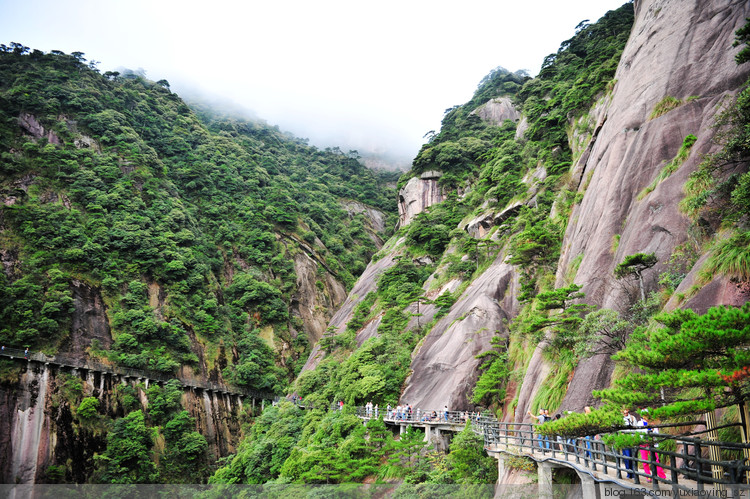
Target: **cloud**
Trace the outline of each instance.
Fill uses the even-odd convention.
[[[118,67],[145,68],[150,79],[168,79],[174,90],[189,89],[233,101],[268,121],[320,145],[334,145],[362,151],[386,151],[403,158],[414,158],[428,130],[438,129],[445,108],[468,101],[481,78],[499,64],[511,70],[526,69],[535,75],[545,55],[556,51],[562,41],[573,35],[575,26],[583,19],[595,20],[623,2],[608,0],[581,0],[574,2],[530,0],[525,2],[465,0],[461,2],[411,1],[292,0],[248,1],[215,0],[210,2],[131,0],[127,2],[88,0],[79,1],[31,0],[20,2],[4,1],[0,31],[10,40],[41,50],[80,51],[99,62],[102,72]]]

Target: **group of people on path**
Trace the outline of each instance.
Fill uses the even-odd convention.
[[[379,409],[378,404],[373,405],[373,404],[370,400],[365,406],[365,411],[366,417],[370,418],[374,417],[376,420],[379,416]]]
[[[650,433],[658,433],[658,428],[650,427],[648,409],[643,409],[636,415],[627,408],[623,408],[623,425],[634,430],[623,430],[627,432]],[[556,436],[556,443],[552,443],[550,436],[540,434],[539,445],[542,449],[550,449],[552,445],[556,445],[556,449],[562,449],[562,445],[570,444],[577,448],[576,439],[569,439],[566,443],[561,436]],[[651,467],[648,462],[650,460],[648,443],[643,442],[638,446],[645,474],[651,476],[652,472]],[[627,470],[627,478],[634,478],[634,465],[632,451],[630,447],[622,449],[624,465]],[[536,416],[529,410],[527,414],[538,421],[539,425],[562,418],[560,413],[551,418],[548,410],[541,408]],[[660,464],[658,454],[654,453],[657,476],[661,479],[666,480],[666,475]],[[586,444],[586,456],[591,458],[591,436],[584,437]],[[586,414],[591,413],[591,408],[587,406],[583,409]],[[595,435],[593,439],[600,439],[600,435]],[[647,478],[647,482],[651,483],[651,478]],[[655,448],[659,444],[654,444]]]
[[[648,409],[643,409],[639,411],[638,415],[631,413],[629,409],[623,408],[622,413],[625,426],[637,428],[635,431],[641,433],[658,433],[658,428],[649,427],[649,418]],[[639,445],[640,458],[644,461],[650,461],[649,454],[648,444],[643,443]],[[654,453],[656,465],[657,476],[661,479],[666,479],[666,475],[663,469],[660,465],[658,454]],[[625,459],[625,467],[630,471],[627,473],[628,478],[633,478],[634,465],[633,461],[629,459]],[[643,462],[644,472],[651,477],[652,471],[648,462]],[[622,452],[625,457],[632,457],[632,452],[630,448],[625,448]],[[647,482],[651,483],[651,478],[647,478]],[[658,444],[653,445],[658,447]]]
[[[429,411],[423,411],[418,407],[415,412],[410,404],[398,405],[394,407],[389,403],[386,408],[386,419],[400,421],[436,422],[449,422],[449,411],[446,404],[443,409],[439,414],[437,410]],[[462,422],[468,421],[469,416],[468,412],[464,412],[464,417],[460,418]]]

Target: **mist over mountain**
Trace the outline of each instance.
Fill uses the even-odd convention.
[[[429,33],[415,50],[408,17],[373,8],[368,24],[331,22],[335,14],[361,12],[349,1],[330,12],[306,1],[271,23],[274,6],[239,5],[226,20],[221,8],[205,10],[203,24],[192,24],[191,11],[153,3],[153,16],[142,19],[168,48],[192,51],[186,61],[160,59],[186,70],[157,76],[123,56],[118,72],[103,70],[81,52],[45,51],[18,43],[0,44],[0,399],[0,473],[5,484],[214,484],[219,494],[255,492],[223,486],[278,485],[342,485],[342,489],[303,489],[303,493],[380,495],[380,483],[393,495],[502,496],[502,484],[531,483],[533,496],[557,479],[595,498],[597,481],[632,488],[639,483],[595,469],[565,446],[586,435],[615,450],[644,442],[631,431],[620,434],[623,407],[637,408],[679,429],[720,424],[721,440],[737,450],[750,396],[750,138],[750,4],[744,0],[638,0],[625,3],[594,21],[572,22],[535,74],[491,65],[478,76],[465,64],[486,47],[478,38],[459,38],[458,24],[498,35],[512,21],[490,9],[460,10],[446,23],[437,8],[415,9]],[[571,472],[551,474],[549,455],[489,446],[501,427],[531,428],[529,416],[543,409],[566,416],[532,429],[560,445],[555,463]],[[454,73],[476,78],[465,86],[463,103],[435,107],[441,125],[426,127],[405,171],[398,171],[417,123],[429,123],[420,98]],[[382,34],[390,20],[402,28],[380,42],[412,55],[391,71],[376,70],[389,53],[353,41]],[[239,48],[207,43],[196,28],[215,26],[246,34]],[[701,480],[744,477],[735,455]],[[172,39],[157,29],[164,14],[192,36]],[[533,19],[540,23],[567,5],[558,2]],[[691,487],[695,469],[673,467]],[[518,48],[535,41],[534,31],[513,40]],[[412,72],[426,73],[428,83],[410,81]],[[196,66],[207,79],[188,78]],[[309,22],[323,11],[327,23]],[[123,20],[134,14],[120,3]],[[660,450],[673,449],[672,434]]]

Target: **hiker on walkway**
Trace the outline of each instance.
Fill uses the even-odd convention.
[[[651,468],[649,464],[650,458],[649,444],[645,443],[639,445],[641,459],[645,461],[643,465],[644,470],[647,475],[651,476],[652,474]],[[658,433],[658,428],[654,428],[648,427],[648,417],[650,417],[647,409],[643,409],[640,413],[642,419],[638,422],[639,426],[644,428],[644,430],[638,430],[649,433]],[[657,475],[660,479],[666,480],[666,476],[664,471],[660,464],[658,453],[654,452]],[[648,477],[647,482],[651,483],[652,479]],[[659,443],[656,443],[652,446],[657,447]]]
[[[546,422],[546,410],[542,408],[539,409],[539,414],[535,416],[530,410],[526,412],[531,418],[535,418],[538,420],[538,424],[541,425]],[[548,438],[542,434],[538,434],[538,442],[541,449],[550,448],[550,444]]]
[[[622,449],[622,454],[625,458],[624,461],[624,465],[627,470],[627,478],[633,478],[633,462],[630,458],[632,457],[632,453],[630,447],[626,447]],[[623,419],[623,424],[627,427],[635,427],[637,423],[635,416],[631,414],[627,408],[622,409]],[[629,429],[624,431],[630,431]]]

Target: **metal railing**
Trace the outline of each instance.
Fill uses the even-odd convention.
[[[665,433],[646,433],[646,427],[641,430],[624,430],[628,434],[641,436],[640,443],[632,447],[618,448],[607,444],[598,436],[570,437],[539,434],[537,424],[501,422],[491,415],[458,411],[404,411],[369,408],[358,406],[354,410],[361,419],[382,417],[385,422],[418,426],[434,424],[452,425],[455,431],[469,422],[474,432],[483,436],[485,450],[519,456],[526,456],[538,461],[550,460],[595,473],[601,480],[616,479],[642,487],[646,485],[656,491],[665,487],[670,488],[673,494],[702,492],[708,487],[720,491],[732,491],[734,496],[750,491],[750,444],[714,441],[692,436],[678,436]],[[660,425],[659,428],[685,427],[687,423],[676,425]],[[701,420],[690,424],[705,425]],[[669,446],[672,450],[667,449],[666,441],[672,442]]]
[[[478,414],[465,411],[427,410],[415,409],[410,410],[402,408],[400,410],[396,407],[372,408],[370,409],[363,406],[357,406],[355,409],[357,415],[364,419],[383,417],[384,421],[396,423],[410,423],[415,425],[428,424],[435,424],[458,425],[463,426],[469,421],[477,420]]]
[[[641,443],[632,447],[614,448],[595,436],[576,437],[550,436],[541,434],[534,429],[538,425],[522,423],[507,423],[484,419],[474,425],[474,432],[483,435],[486,449],[513,455],[525,455],[538,460],[550,459],[569,463],[619,480],[630,479],[638,486],[645,482],[654,490],[660,490],[662,485],[667,486],[677,495],[680,491],[703,491],[706,486],[721,490],[747,490],[750,463],[745,456],[750,455],[750,444],[714,441],[693,437],[674,436],[664,433],[654,435],[631,430],[626,432],[642,436]],[[674,441],[674,451],[665,449],[664,441]]]
[[[3,346],[0,350],[0,355],[12,358],[24,359],[29,361],[104,373],[110,373],[129,378],[144,379],[161,383],[177,380],[183,387],[200,389],[265,400],[277,400],[278,396],[272,393],[206,381],[197,381],[185,379],[162,372],[150,370],[108,365],[91,360],[82,361],[78,358],[63,355],[47,356],[40,352],[32,352],[27,350]]]

